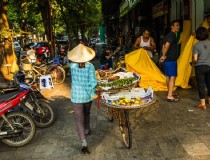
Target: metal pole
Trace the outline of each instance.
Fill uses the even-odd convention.
[[[195,12],[195,16],[194,21],[195,19],[195,26],[194,24],[195,30],[196,32],[196,0],[194,0],[194,3],[195,7],[194,5]]]

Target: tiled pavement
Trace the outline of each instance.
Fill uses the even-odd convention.
[[[198,103],[198,98],[197,91],[194,89],[182,90],[184,89],[177,89],[177,91],[180,95],[181,101],[177,103],[170,103],[165,101],[166,92],[156,92],[155,95],[157,96],[158,102],[147,110],[142,111],[138,110],[132,110],[130,113],[130,121],[132,128],[133,145],[131,149],[126,149],[124,145],[116,122],[108,122],[104,114],[102,106],[98,111],[96,108],[96,101],[93,105],[91,115],[91,122],[92,134],[87,137],[88,143],[90,148],[91,154],[87,156],[83,155],[79,152],[80,145],[78,136],[75,129],[74,114],[70,105],[69,100],[70,89],[69,86],[69,77],[64,84],[56,86],[54,90],[42,92],[50,99],[52,107],[56,110],[57,119],[54,125],[45,129],[37,129],[37,134],[31,143],[25,146],[18,148],[12,148],[7,146],[0,142],[0,160],[84,160],[165,160],[210,160],[210,105],[207,106],[207,110],[202,110],[192,107]]]

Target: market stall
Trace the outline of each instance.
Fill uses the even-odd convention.
[[[110,121],[114,120],[115,118],[118,122],[122,137],[125,144],[128,149],[132,147],[132,137],[131,130],[129,122],[129,111],[132,109],[139,109],[151,106],[152,104],[156,102],[155,98],[154,97],[153,89],[150,87],[146,90],[138,86],[140,80],[140,76],[132,72],[127,72],[125,69],[121,68],[116,69],[118,70],[112,71],[106,71],[98,70],[96,73],[98,81],[98,85],[97,89],[99,94],[99,99],[105,105],[108,116]],[[98,102],[98,107],[99,105],[99,100]]]

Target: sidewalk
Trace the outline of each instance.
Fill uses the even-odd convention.
[[[32,142],[25,146],[18,148],[12,148],[7,146],[0,142],[0,160],[78,160],[164,160],[210,160],[210,105],[207,105],[207,110],[203,110],[192,107],[197,104],[199,101],[197,90],[193,89],[188,89],[184,90],[178,88],[176,92],[180,94],[181,101],[177,103],[166,102],[166,92],[155,92],[158,102],[148,109],[143,111],[137,110],[132,110],[130,113],[130,121],[132,129],[133,145],[131,149],[126,149],[123,143],[117,122],[108,122],[103,111],[105,107],[101,106],[98,110],[94,101],[91,114],[91,135],[87,137],[87,139],[91,153],[90,155],[84,155],[80,153],[80,143],[75,127],[74,112],[70,105],[70,78],[68,77],[62,85],[56,85],[54,89],[42,91],[44,95],[49,98],[52,106],[56,110],[57,119],[54,125],[48,128],[42,129],[37,129],[37,133]]]

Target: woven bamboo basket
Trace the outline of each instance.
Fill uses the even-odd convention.
[[[23,63],[22,61],[22,69],[27,71],[28,70],[32,70],[32,63]]]
[[[32,70],[32,63],[30,63],[27,59],[23,59],[22,61],[21,59],[21,65],[23,70],[27,71],[28,70]]]
[[[130,106],[118,105],[114,105],[106,103],[106,101],[104,100],[101,101],[105,106],[109,108],[120,109],[129,110],[134,109],[138,109],[148,107],[157,102],[156,98],[154,96],[153,99],[150,101],[146,102],[143,104]]]

